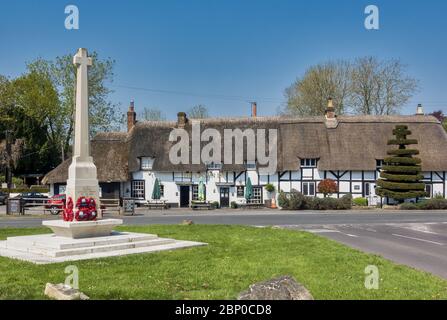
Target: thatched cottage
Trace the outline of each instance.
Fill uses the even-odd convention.
[[[376,181],[388,149],[387,142],[392,136],[392,130],[398,124],[408,125],[414,139],[418,140],[423,173],[425,177],[426,191],[432,196],[439,194],[446,198],[447,146],[447,135],[437,118],[420,113],[410,116],[336,116],[333,108],[328,108],[326,114],[319,117],[299,118],[269,117],[257,117],[255,111],[251,118],[190,120],[181,112],[177,122],[137,121],[133,103],[128,110],[128,132],[100,133],[91,142],[91,152],[98,170],[98,176],[103,198],[133,197],[142,203],[151,199],[155,179],[160,180],[162,198],[173,206],[185,207],[198,197],[198,184],[201,179],[206,183],[206,201],[218,201],[223,207],[229,206],[232,201],[243,202],[245,185],[249,177],[254,187],[254,201],[264,202],[269,196],[264,187],[268,183],[275,185],[276,189],[286,191],[297,190],[308,196],[322,196],[317,189],[319,181],[330,178],[338,182],[339,192],[332,196],[339,197],[345,194],[351,194],[355,197],[368,197],[371,203],[378,200],[375,194]],[[174,143],[169,141],[170,134],[174,128],[184,128],[187,132],[191,132],[194,121],[198,122],[203,130],[211,127],[222,133],[225,129],[277,129],[277,170],[271,174],[260,174],[257,161],[246,161],[242,164],[208,163],[173,165],[169,158],[169,152]],[[46,175],[45,180],[51,187],[51,194],[64,193],[70,159]]]

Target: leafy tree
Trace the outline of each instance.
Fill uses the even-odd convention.
[[[346,103],[349,94],[351,67],[350,63],[346,61],[340,60],[341,61],[329,62],[310,67],[302,78],[298,78],[286,91],[287,104],[285,112],[287,114],[302,116],[319,116],[323,115],[326,109],[328,96],[333,98],[337,114],[343,114],[347,112]]]
[[[415,139],[408,139],[407,136],[412,134],[406,125],[397,125],[393,132],[396,138],[388,141],[388,145],[397,145],[398,149],[388,150],[389,157],[384,160],[385,165],[383,166],[380,178],[377,182],[378,187],[376,191],[379,196],[391,198],[402,202],[406,199],[418,198],[426,196],[425,188],[425,184],[421,182],[424,178],[421,172],[421,159],[412,156],[420,154],[417,149],[407,149],[407,145],[414,145],[419,142]]]
[[[142,113],[142,117],[144,120],[151,121],[165,121],[166,119],[166,118],[160,109],[156,108],[144,108],[144,109]]]
[[[194,119],[202,119],[209,118],[209,115],[207,107],[203,105],[199,104],[191,108],[187,113],[188,117]]]
[[[358,114],[375,115],[389,115],[398,113],[400,109],[413,95],[417,90],[419,82],[404,73],[406,68],[399,59],[383,60],[368,56],[356,59],[353,65],[351,89],[351,107],[353,112]]]
[[[326,180],[322,180],[318,185],[318,192],[323,194],[326,199],[327,195],[329,195],[338,192],[338,187],[336,181],[335,181],[331,179],[324,179]]]
[[[349,61],[342,60],[323,63],[310,67],[302,77],[297,79],[286,91],[287,104],[283,113],[301,116],[320,116],[324,114],[328,97],[333,98],[337,114],[350,113],[372,115],[388,115],[398,113],[401,107],[411,98],[418,88],[418,82],[406,74],[406,67],[399,59],[382,60],[372,57],[364,57]]]
[[[53,61],[41,59],[37,59],[27,65],[28,72],[32,73],[36,73],[48,78],[56,89],[59,102],[56,114],[49,112],[52,116],[52,124],[57,128],[56,131],[60,132],[60,138],[63,142],[65,152],[68,152],[74,129],[75,98],[76,78],[76,67],[73,63],[73,54],[68,54],[57,58]],[[93,66],[89,67],[88,71],[89,83],[89,97],[90,129],[92,137],[97,131],[109,131],[118,129],[123,118],[119,111],[118,106],[110,102],[108,98],[113,91],[108,88],[107,84],[113,81],[115,61],[109,58],[102,60],[95,51],[90,54],[93,60]]]

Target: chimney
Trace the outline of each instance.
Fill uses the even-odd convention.
[[[177,123],[178,127],[180,128],[184,128],[186,125],[188,121],[187,116],[185,112],[179,112],[177,115],[178,120]]]
[[[336,118],[335,109],[333,105],[333,99],[331,98],[329,98],[327,108],[325,113],[326,119],[334,119]]]
[[[127,132],[128,132],[135,126],[136,122],[136,114],[133,100],[131,100],[128,112],[127,113]]]
[[[257,104],[256,102],[252,102],[252,111],[251,116],[253,117],[257,117]]]
[[[424,112],[422,104],[418,104],[417,108],[416,115],[424,115]]]

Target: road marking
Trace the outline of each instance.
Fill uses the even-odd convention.
[[[351,234],[345,233],[341,233],[347,236],[352,237],[358,238],[359,236]]]
[[[424,242],[430,243],[443,246],[445,244],[441,243],[432,241],[424,239],[416,238],[402,235],[396,234],[392,234],[393,236],[405,238],[414,240]]]
[[[312,233],[340,233],[340,231],[327,229],[308,229],[304,231],[306,231]]]

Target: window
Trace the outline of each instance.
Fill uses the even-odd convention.
[[[237,186],[237,197],[240,198],[244,198],[245,194],[245,190],[244,186]]]
[[[315,182],[303,182],[303,195],[308,196],[315,196]]]
[[[317,166],[317,159],[301,159],[301,167],[309,168],[313,168]]]
[[[189,172],[178,172],[174,173],[174,181],[177,182],[191,182],[192,180],[192,174]]]
[[[256,161],[247,161],[245,162],[246,170],[256,170]]]
[[[384,164],[384,160],[378,159],[380,160],[376,160],[376,165],[377,169],[381,169],[382,168]]]
[[[160,184],[160,196],[162,199],[165,195],[164,194],[165,188],[164,190],[164,185]]]
[[[143,157],[140,159],[141,169],[142,170],[152,170],[153,165],[154,161],[154,159],[149,157]]]
[[[198,193],[199,195],[198,189],[199,191],[199,186],[197,185],[193,185],[192,188],[192,201],[199,201],[199,197]],[[206,199],[206,186],[204,186],[204,191],[205,197]]]
[[[141,199],[145,199],[145,181],[143,180],[133,180],[131,185],[132,189],[131,194],[132,198]]]
[[[253,193],[252,200],[251,198],[252,203],[262,203],[262,188],[260,187],[254,187],[253,189]]]
[[[430,184],[426,184],[425,187],[425,192],[427,193],[427,197],[430,198],[432,197],[432,185]]]
[[[221,163],[217,163],[211,162],[213,163],[209,163],[207,166],[207,169],[210,170],[220,170],[222,169],[222,165]]]

